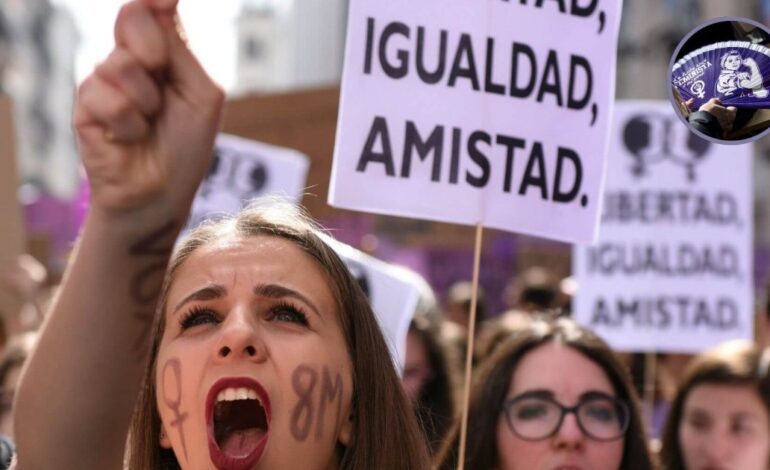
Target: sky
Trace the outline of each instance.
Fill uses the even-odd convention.
[[[235,21],[243,0],[181,0],[179,8],[180,14],[188,34],[191,46],[211,76],[227,89],[231,89],[234,84],[236,50]],[[112,28],[119,9],[126,0],[52,0],[52,3],[67,7],[72,12],[81,36],[77,58],[76,71],[78,82],[86,77],[95,65],[108,55],[113,45]]]

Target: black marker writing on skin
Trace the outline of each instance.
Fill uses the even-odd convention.
[[[314,368],[305,364],[301,364],[294,371],[292,375],[292,385],[295,393],[299,399],[295,405],[291,417],[291,433],[300,442],[306,441],[315,422],[315,441],[320,440],[327,418],[327,405],[337,403],[334,419],[338,424],[342,412],[343,384],[340,373],[332,374],[326,366],[321,368],[321,376],[319,381],[319,372]],[[316,412],[316,395],[315,390],[320,380],[320,386],[317,401],[317,415]]]
[[[162,390],[164,402],[175,415],[169,426],[178,428],[181,443],[184,454],[185,460],[188,459],[187,454],[185,438],[183,430],[183,423],[188,417],[188,412],[180,412],[182,388],[181,363],[178,358],[172,358],[164,365],[162,374],[163,392]],[[173,380],[176,391],[176,397],[169,396],[170,394],[168,384],[168,380]]]
[[[131,299],[137,306],[133,316],[143,324],[132,346],[132,350],[137,356],[142,357],[146,354],[149,346],[149,333],[151,329],[155,311],[155,305],[160,293],[163,278],[166,269],[168,256],[173,246],[177,232],[176,225],[172,220],[155,230],[132,245],[129,250],[129,255],[148,260],[130,279],[129,290]]]

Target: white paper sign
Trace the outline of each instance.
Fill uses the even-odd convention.
[[[350,246],[330,238],[325,238],[326,242],[330,244],[346,264],[366,294],[375,313],[395,364],[400,373],[404,368],[406,350],[406,341],[409,327],[419,300],[419,292],[415,280],[410,278],[410,272],[404,269],[385,262],[368,255]]]
[[[309,167],[309,158],[296,150],[280,147],[226,134],[218,134],[215,144],[213,161],[209,173],[201,184],[194,200],[188,227],[195,227],[203,220],[213,215],[236,213],[245,205],[257,196],[275,195],[296,203],[300,201],[305,187],[307,174]]]
[[[616,49],[622,0],[503,1],[499,0],[351,0],[340,113],[328,203],[338,207],[464,224],[476,224],[568,241],[588,242],[595,237],[614,86]]]
[[[577,320],[605,338],[614,349],[629,351],[697,352],[727,339],[752,337],[753,326],[752,197],[752,145],[717,145],[696,137],[677,119],[669,102],[620,101],[617,105],[611,142],[600,238],[595,246],[574,248],[573,267],[579,286],[573,307]]]

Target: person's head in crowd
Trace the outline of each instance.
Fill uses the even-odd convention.
[[[458,281],[451,286],[448,292],[446,299],[444,313],[447,320],[467,329],[469,324],[472,302],[472,283],[467,281]],[[477,328],[486,318],[486,312],[485,295],[481,286],[478,286],[475,323]]]
[[[455,394],[459,372],[454,365],[458,362],[451,359],[451,349],[444,343],[436,320],[422,313],[417,313],[410,325],[407,337],[406,357],[402,380],[406,394],[412,403],[430,449],[435,451],[441,443],[450,427],[456,414],[456,399]]]
[[[531,470],[562,468],[589,468],[595,470],[647,470],[652,468],[637,398],[627,373],[608,346],[597,336],[568,318],[538,317],[524,330],[508,338],[480,365],[472,385],[465,464],[466,469]],[[453,468],[459,435],[459,431],[455,428],[452,439],[446,442],[439,460],[441,468]]]
[[[191,232],[172,257],[161,293],[145,383],[131,424],[129,468],[141,470],[217,467],[234,462],[251,469],[249,458],[260,455],[260,468],[386,468],[425,469],[428,455],[408,399],[404,394],[381,331],[365,295],[335,252],[322,241],[315,226],[288,204],[248,208],[235,217],[202,226]]]
[[[518,310],[508,310],[498,317],[488,321],[482,327],[475,342],[474,359],[477,363],[482,361],[492,354],[498,346],[517,334],[528,329],[532,321],[532,315]]]
[[[37,332],[27,332],[10,338],[0,357],[0,409],[2,414],[0,416],[0,435],[8,437],[12,439],[14,434],[13,430],[12,407],[17,383],[21,373],[22,367],[29,356],[32,352],[36,344],[38,336]]]
[[[504,299],[506,304],[509,308],[521,310],[529,312],[546,311],[552,309],[556,306],[558,291],[557,283],[553,275],[547,268],[536,266],[525,270],[519,275],[512,278],[508,283],[504,291]]]
[[[672,403],[663,436],[661,452],[661,462],[665,470],[737,469],[744,470],[767,470],[770,466],[770,379],[767,374],[770,363],[770,350],[761,350],[749,341],[730,341],[697,356],[688,367],[676,396]]]
[[[558,284],[558,291],[556,301],[554,307],[567,314],[571,313],[572,309],[572,301],[579,287],[576,279],[571,275],[560,280]]]

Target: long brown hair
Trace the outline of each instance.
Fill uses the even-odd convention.
[[[502,341],[480,365],[472,384],[469,411],[468,434],[466,446],[465,467],[470,470],[486,470],[498,467],[498,455],[496,429],[513,373],[522,358],[531,351],[542,345],[550,343],[560,343],[575,349],[597,364],[604,371],[612,385],[618,398],[626,402],[630,409],[630,422],[624,441],[624,450],[621,468],[625,470],[648,470],[654,467],[648,450],[646,436],[639,409],[639,402],[627,372],[611,350],[599,337],[568,318],[554,319],[546,316],[537,318]],[[459,426],[455,426],[452,437],[446,441],[438,460],[440,469],[452,469],[456,464],[456,451],[459,438]]]
[[[137,406],[132,420],[129,444],[128,466],[132,470],[160,470],[180,468],[172,451],[160,447],[160,420],[156,405],[155,371],[159,346],[164,330],[164,312],[169,289],[179,268],[195,250],[222,237],[235,235],[240,237],[273,236],[291,241],[317,262],[327,276],[336,301],[346,345],[352,364],[353,394],[351,409],[353,426],[352,441],[348,447],[340,447],[340,469],[407,469],[422,470],[428,467],[428,455],[410,406],[403,392],[386,344],[367,299],[341,259],[319,236],[319,231],[312,221],[291,205],[273,203],[268,207],[251,206],[234,217],[203,225],[192,232],[171,259],[162,290],[156,317],[150,360]]]
[[[672,403],[662,437],[661,458],[662,467],[666,470],[684,470],[685,465],[679,440],[679,428],[683,415],[684,405],[689,395],[697,386],[705,384],[716,384],[742,386],[748,386],[755,389],[769,415],[770,413],[770,375],[768,369],[770,365],[770,350],[761,350],[749,341],[736,340],[723,343],[714,348],[699,355],[691,362],[686,371],[681,385]]]

